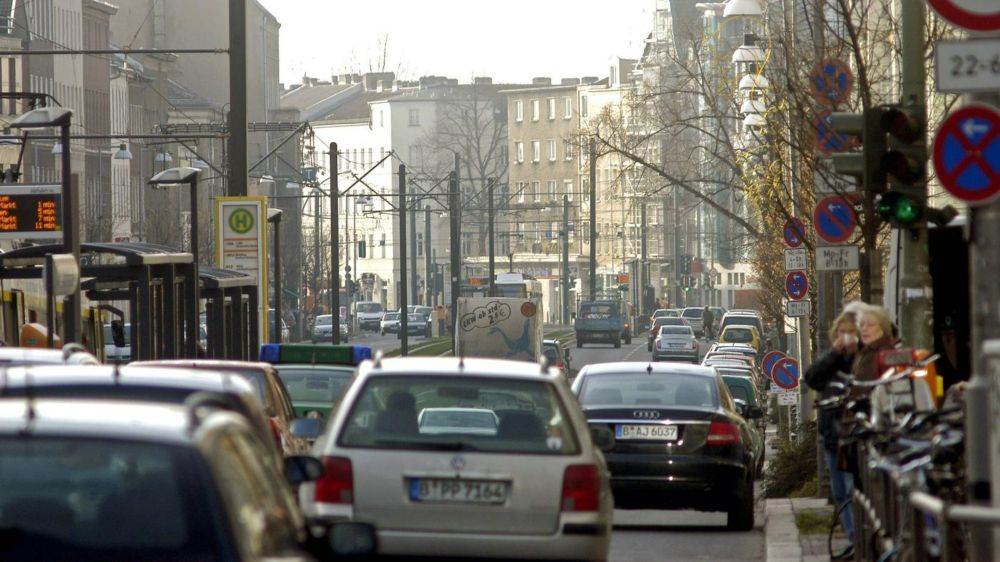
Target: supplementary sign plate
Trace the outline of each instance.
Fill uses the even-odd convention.
[[[1000,91],[1000,38],[983,38],[985,39],[937,40],[935,47],[935,72],[936,90],[940,92],[961,93],[979,91]]]
[[[785,266],[785,271],[794,271],[807,269],[808,263],[808,259],[807,250],[804,248],[788,248],[784,250]]]
[[[840,246],[817,246],[815,250],[817,271],[851,271],[859,269],[859,250],[857,246],[849,245],[842,245]]]
[[[797,391],[783,391],[776,393],[778,404],[782,406],[792,406],[798,404],[799,394]]]
[[[790,300],[786,302],[786,312],[785,316],[790,317],[808,317],[811,312],[810,300],[800,300],[798,301]]]

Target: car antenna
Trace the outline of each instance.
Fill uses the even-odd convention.
[[[651,362],[649,362],[647,366],[646,371],[648,375],[651,375],[653,368]]]
[[[25,397],[26,401],[25,424],[19,433],[25,435],[30,433],[34,422],[36,418],[34,390],[31,381],[31,373],[26,369],[25,372]]]
[[[119,384],[121,375],[121,365],[120,361],[115,361],[113,364],[113,381],[115,385]]]

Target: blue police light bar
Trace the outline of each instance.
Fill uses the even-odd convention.
[[[305,344],[262,344],[259,357],[261,361],[275,364],[288,363],[301,363],[347,365],[356,366],[361,362],[372,357],[372,349],[368,346],[340,346]]]

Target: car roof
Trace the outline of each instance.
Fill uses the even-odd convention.
[[[686,374],[710,376],[717,374],[713,368],[704,366],[667,362],[611,362],[585,365],[577,375],[620,374],[637,374],[641,373],[656,374]]]
[[[58,349],[11,347],[0,347],[0,367],[13,365],[36,364],[63,364],[86,365],[96,365],[100,363],[91,353],[84,351],[71,351],[68,356],[64,358],[65,352]]]
[[[756,326],[748,324],[731,324],[723,328],[723,332],[727,331],[748,330],[752,331],[757,332]]]
[[[283,370],[301,370],[324,371],[333,371],[339,373],[355,373],[356,367],[352,365],[323,364],[299,363],[279,363],[273,365],[280,375]]]
[[[269,371],[273,368],[271,364],[263,362],[242,361],[236,360],[206,359],[164,359],[158,360],[141,361],[130,363],[130,366],[155,366],[172,368],[179,367],[185,367],[191,369],[198,369],[228,371],[254,371],[265,372]]]
[[[25,388],[29,386],[139,386],[186,389],[201,391],[232,393],[240,392],[254,394],[254,390],[250,383],[238,375],[229,373],[215,373],[203,370],[183,370],[175,368],[162,368],[130,364],[119,367],[110,365],[78,366],[54,365],[22,367],[8,369],[0,375],[0,397],[6,388]]]
[[[180,444],[191,442],[189,409],[183,405],[102,400],[45,399],[0,399],[0,435],[16,435],[35,434],[49,436],[69,436],[135,440],[149,442]]]
[[[539,363],[523,361],[481,358],[435,357],[399,357],[381,359],[376,361],[366,360],[359,367],[359,375],[363,377],[371,376],[412,374],[419,375],[459,375],[473,377],[497,377],[538,380],[557,379],[562,376],[558,369],[552,368],[544,369]]]

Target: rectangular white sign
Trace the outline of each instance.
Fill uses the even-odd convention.
[[[985,39],[937,40],[935,48],[935,68],[936,90],[940,92],[960,93],[978,91],[995,91],[1000,89],[1000,38],[983,38]]]
[[[785,406],[798,405],[799,393],[796,391],[783,391],[778,393],[777,392],[778,404],[780,405]]]
[[[859,269],[859,247],[851,245],[841,245],[837,246],[817,246],[815,251],[816,259],[816,271],[851,271]]]
[[[785,271],[801,271],[807,269],[808,261],[807,251],[806,248],[786,248],[784,251],[784,257]]]
[[[798,301],[788,300],[786,303],[786,317],[808,317],[810,314],[811,308],[809,300],[802,300]]]
[[[253,277],[257,282],[258,302],[258,330],[259,340],[262,344],[267,341],[267,325],[265,311],[267,306],[266,233],[266,199],[262,197],[218,197],[216,201],[216,262],[219,267],[247,274]]]

